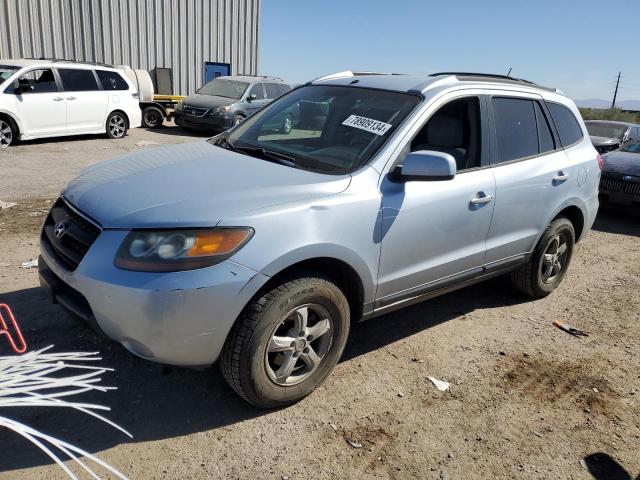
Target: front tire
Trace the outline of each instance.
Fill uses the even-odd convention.
[[[106,134],[108,138],[114,139],[118,139],[123,138],[126,134],[128,128],[128,124],[126,116],[120,112],[112,112],[108,117],[106,123]]]
[[[547,228],[535,249],[528,263],[519,268],[511,274],[512,284],[516,289],[533,298],[542,298],[550,294],[561,282],[569,267],[575,243],[575,231],[572,223],[568,219],[560,217],[554,220]]]
[[[350,319],[349,304],[342,291],[329,278],[317,277],[297,277],[272,289],[250,303],[241,315],[227,338],[219,360],[221,371],[227,382],[240,396],[253,405],[263,408],[275,408],[293,403],[305,397],[323,383],[338,361],[344,349],[349,331]]]
[[[18,139],[18,130],[16,126],[12,120],[7,118],[0,118],[0,149],[3,149],[15,144]]]

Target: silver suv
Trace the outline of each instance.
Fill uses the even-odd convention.
[[[186,129],[206,131],[218,133],[240,123],[270,102],[291,90],[291,86],[279,78],[266,76],[255,76],[238,75],[234,76],[221,76],[212,80],[200,88],[193,94],[176,104],[174,119],[176,124]],[[285,134],[290,132],[296,119],[293,115],[283,115],[276,127]]]
[[[576,242],[585,236],[596,217],[601,163],[574,103],[559,92],[521,80],[488,75],[447,73],[427,77],[343,72],[298,87],[227,132],[207,140],[144,151],[88,168],[67,186],[45,222],[41,238],[40,276],[56,301],[140,357],[175,365],[200,366],[218,361],[230,386],[247,401],[262,407],[276,407],[300,400],[322,383],[341,357],[352,322],[368,319],[497,275],[510,274],[515,288],[535,299],[551,294],[567,273]],[[299,112],[299,121],[288,135],[273,130],[274,119],[294,110]]]

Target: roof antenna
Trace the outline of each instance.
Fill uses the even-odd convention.
[[[510,67],[506,76],[509,77],[511,73],[512,69],[512,67]]]

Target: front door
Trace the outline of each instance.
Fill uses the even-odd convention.
[[[22,134],[26,136],[45,136],[63,134],[66,130],[66,103],[62,92],[58,92],[58,87],[52,70],[47,68],[31,70],[23,74],[17,81],[18,93],[15,97],[16,101],[16,107],[22,127]]]
[[[225,63],[209,62],[205,62],[204,79],[204,84],[205,84],[214,79],[221,76],[230,76],[230,64]]]
[[[93,70],[89,69],[82,69],[60,68],[58,70],[64,90],[64,95],[67,106],[67,133],[77,133],[98,131],[106,128],[106,120],[108,101],[108,93],[99,87]]]
[[[494,208],[495,182],[493,170],[488,164],[488,140],[483,103],[480,96],[465,96],[446,103],[434,113],[406,147],[405,151],[437,151],[451,154],[457,162],[457,173],[453,179],[442,181],[410,181],[396,184],[387,177],[381,183],[382,211],[381,252],[376,307],[382,309],[399,301],[470,278],[482,272],[486,249],[486,241]]]

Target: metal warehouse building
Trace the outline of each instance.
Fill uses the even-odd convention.
[[[171,88],[173,94],[189,94],[215,76],[227,74],[256,74],[257,70],[260,0],[0,0],[0,58],[58,58],[130,66],[135,69],[149,70],[152,75],[158,69],[158,85],[162,76],[165,89]]]

